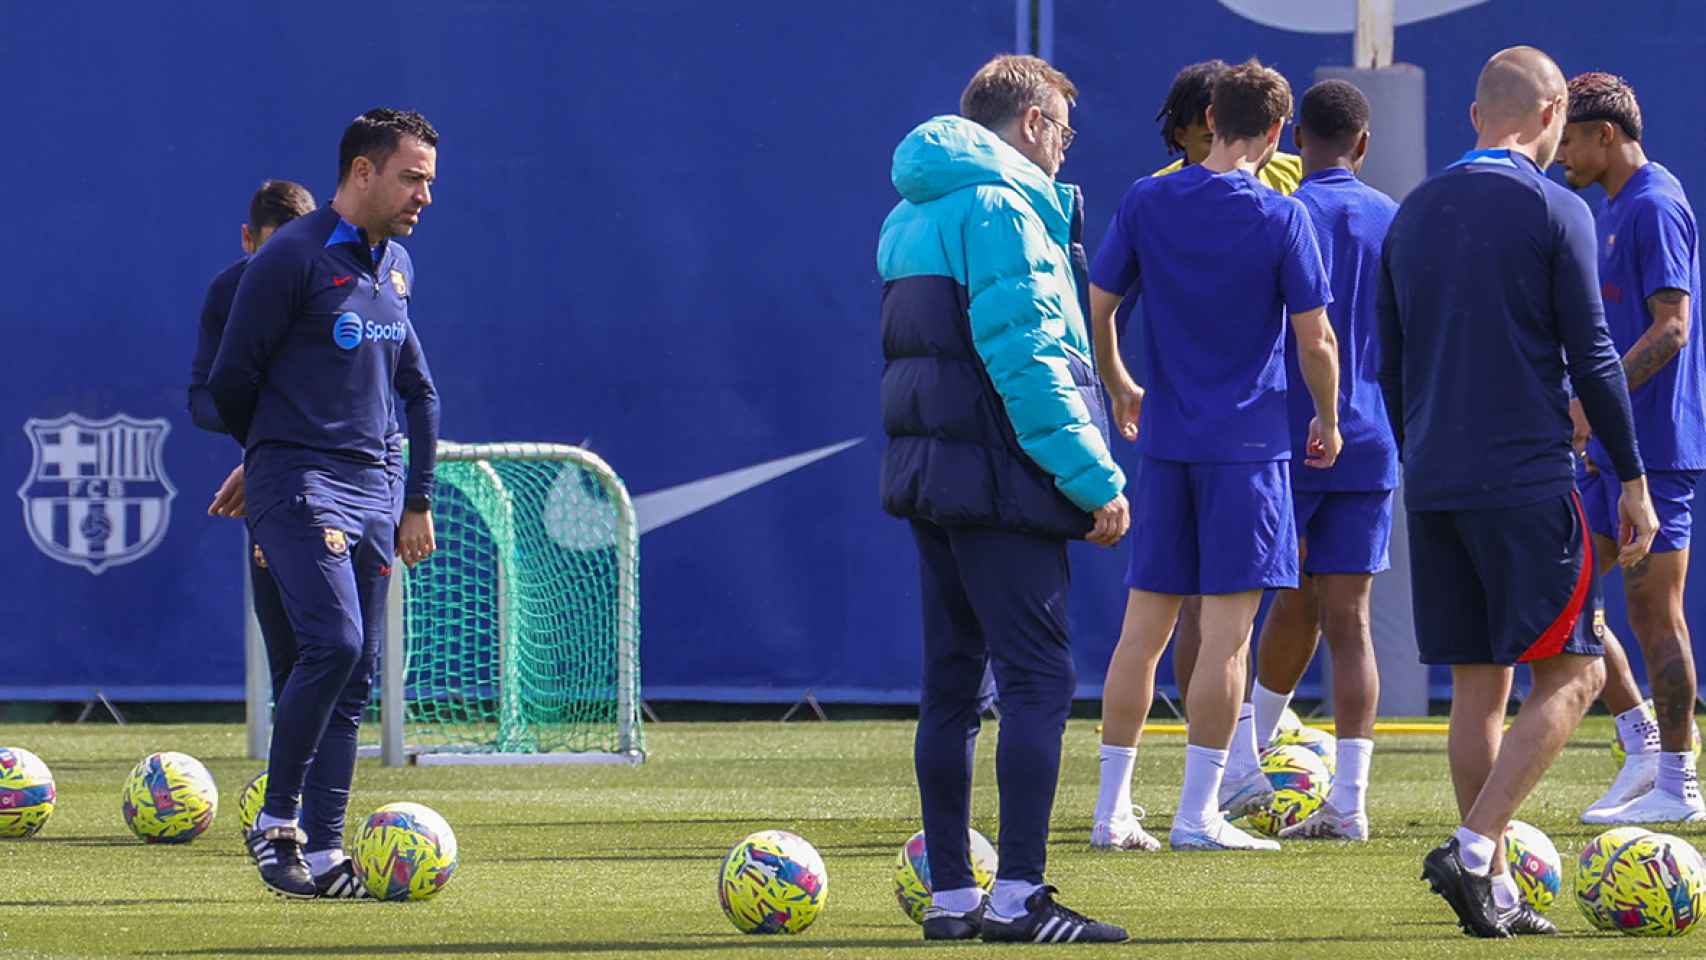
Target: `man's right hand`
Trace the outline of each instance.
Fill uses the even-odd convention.
[[[1130,520],[1128,503],[1123,494],[1117,494],[1109,502],[1093,512],[1094,526],[1086,537],[1089,542],[1110,547],[1116,544],[1129,528]]]
[[[244,516],[245,508],[244,466],[240,463],[222,483],[208,509],[208,515],[213,516],[239,518]]]
[[[1143,388],[1128,380],[1125,385],[1109,389],[1113,415],[1113,424],[1122,437],[1129,442],[1135,441],[1138,435],[1138,427],[1143,399],[1145,394]]]
[[[1658,528],[1658,520],[1650,496],[1645,476],[1623,483],[1618,507],[1620,520],[1619,535],[1620,549],[1618,559],[1620,565],[1630,567],[1642,561],[1648,554]]]

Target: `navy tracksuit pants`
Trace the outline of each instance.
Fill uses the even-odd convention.
[[[912,528],[919,553],[923,607],[924,673],[914,757],[934,889],[974,888],[968,852],[972,771],[986,665],[993,668],[1002,712],[996,758],[999,795],[999,879],[1042,883],[1049,824],[1058,779],[1063,735],[1077,679],[1069,645],[1067,608],[1070,577],[1066,542],[987,528],[945,527],[914,519]]]
[[[370,697],[379,648],[386,631],[386,607],[397,523],[395,509],[380,505],[364,511],[335,510],[316,497],[299,496],[275,505],[250,520],[251,535],[267,565],[255,578],[257,613],[261,618],[274,680],[274,720],[264,812],[270,816],[301,820],[310,852],[340,847],[356,758],[359,724]],[[288,623],[279,624],[275,616],[282,611]]]

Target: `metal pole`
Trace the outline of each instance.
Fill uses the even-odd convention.
[[[406,567],[398,562],[393,573],[387,595],[387,625],[381,660],[381,763],[387,767],[403,766],[406,761],[404,746],[404,679],[405,645],[404,602]]]
[[[1353,63],[1357,68],[1366,69],[1385,67],[1392,65],[1394,53],[1395,19],[1395,0],[1357,0],[1357,16],[1354,38]]]
[[[247,740],[247,756],[251,759],[265,760],[269,757],[271,729],[272,681],[269,662],[254,603],[253,566],[248,538],[243,537],[244,554],[242,567],[244,572],[243,609],[244,617],[245,691]]]

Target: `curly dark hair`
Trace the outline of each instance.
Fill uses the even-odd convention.
[[[1316,83],[1307,90],[1300,101],[1298,126],[1313,138],[1347,147],[1354,146],[1354,141],[1369,126],[1370,106],[1365,96],[1356,86],[1342,79],[1328,79]]]
[[[416,111],[387,108],[376,108],[367,111],[354,119],[345,130],[339,145],[339,162],[338,183],[344,183],[357,156],[365,156],[380,170],[405,137],[412,137],[429,146],[437,147],[439,133],[425,117]]]
[[[1207,108],[1211,102],[1214,83],[1230,66],[1219,58],[1187,65],[1176,74],[1156,119],[1160,124],[1160,134],[1168,155],[1183,152],[1185,147],[1177,141],[1176,133],[1178,129],[1205,122]]]
[[[1619,127],[1631,140],[1640,141],[1643,127],[1640,109],[1632,86],[1621,77],[1603,72],[1587,72],[1579,75],[1569,81],[1567,122],[1608,121]]]

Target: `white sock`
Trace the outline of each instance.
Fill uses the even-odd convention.
[[[1179,806],[1174,821],[1175,826],[1184,825],[1200,828],[1205,827],[1218,818],[1218,793],[1228,762],[1228,751],[1189,744],[1186,751],[1186,762]]]
[[[991,911],[1005,920],[1014,920],[1028,913],[1026,902],[1042,885],[1025,881],[997,879],[991,897]]]
[[[1241,706],[1227,758],[1226,767],[1226,774],[1236,779],[1260,770],[1260,763],[1256,747],[1254,713],[1253,705],[1247,702]]]
[[[1347,738],[1336,741],[1336,771],[1327,801],[1340,813],[1349,815],[1364,812],[1373,747],[1372,739]]]
[[[1627,754],[1659,752],[1660,748],[1660,735],[1653,708],[1644,702],[1617,715],[1615,721],[1619,739]]]
[[[1138,748],[1103,744],[1100,748],[1100,784],[1094,819],[1095,823],[1108,823],[1118,819],[1129,818],[1132,814],[1131,791],[1131,778]]]
[[[982,888],[974,886],[955,890],[936,891],[932,893],[932,905],[941,910],[962,914],[975,910],[982,901],[985,895]]]
[[[1497,910],[1502,914],[1515,910],[1521,902],[1521,896],[1520,891],[1514,879],[1507,871],[1492,875],[1492,892]]]
[[[1491,862],[1497,848],[1496,842],[1492,839],[1481,835],[1462,825],[1453,834],[1459,842],[1459,856],[1465,868],[1472,874],[1484,876],[1489,873]]]
[[[341,847],[328,850],[312,851],[305,853],[305,858],[313,875],[320,876],[349,858]]]
[[[278,818],[263,812],[256,817],[255,828],[259,830],[267,830],[278,827],[298,828],[298,820]]]
[[[1699,788],[1695,757],[1690,749],[1679,752],[1660,752],[1659,765],[1656,781],[1656,787],[1674,796],[1693,802],[1699,802],[1701,796]]]
[[[1271,743],[1282,715],[1292,699],[1293,693],[1276,693],[1265,688],[1259,681],[1253,685],[1251,700],[1254,708],[1256,747],[1260,750],[1265,750]]]

